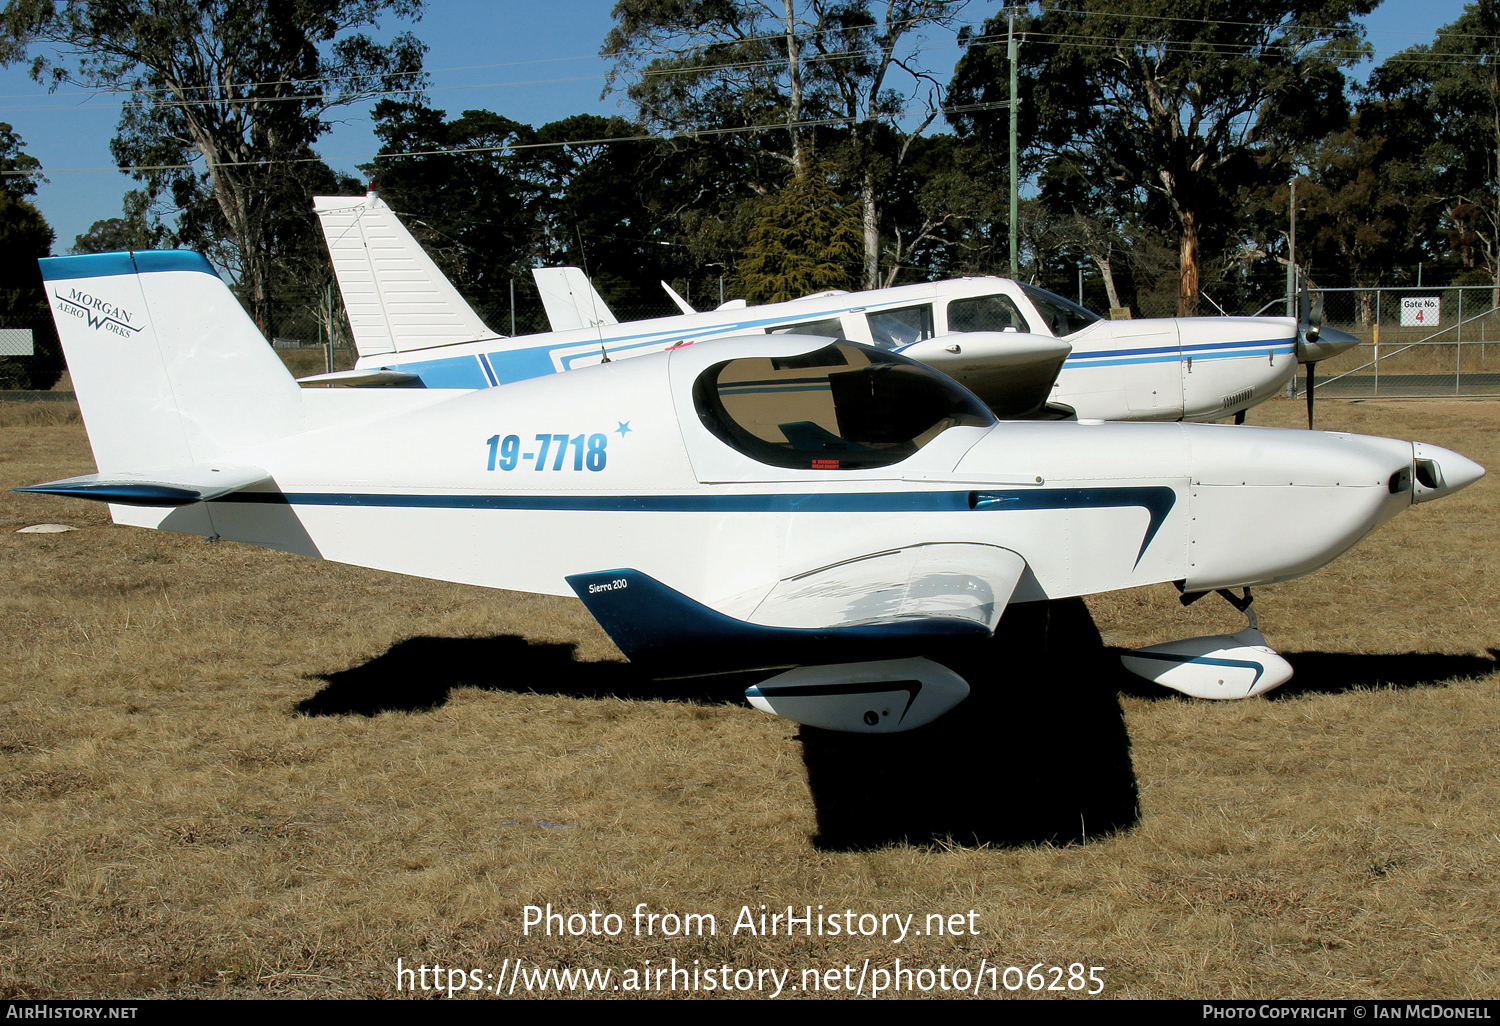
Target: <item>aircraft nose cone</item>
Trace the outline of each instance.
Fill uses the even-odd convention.
[[[1486,472],[1484,467],[1456,452],[1425,443],[1413,443],[1414,502],[1428,501],[1456,492],[1482,478]]]

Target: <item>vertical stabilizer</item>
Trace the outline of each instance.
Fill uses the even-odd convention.
[[[227,452],[301,431],[302,403],[299,387],[239,303],[203,256],[191,251],[138,251],[40,259],[39,264],[99,472],[106,473],[188,465],[216,458]]]
[[[564,331],[619,323],[583,272],[578,267],[558,267],[554,268],[533,268],[532,273],[547,315],[552,331]]]
[[[360,197],[314,197],[314,209],[320,220],[358,352],[362,357],[411,351],[495,337],[391,210],[376,194]]]

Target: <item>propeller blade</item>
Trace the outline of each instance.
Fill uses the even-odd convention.
[[[1305,280],[1301,280],[1299,298],[1299,328],[1303,337],[1310,343],[1317,343],[1322,323],[1322,302],[1321,297],[1316,308],[1311,304],[1309,290]]]

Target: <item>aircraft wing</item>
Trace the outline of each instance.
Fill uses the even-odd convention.
[[[271,475],[257,467],[225,465],[194,464],[188,466],[141,472],[122,472],[86,475],[14,489],[19,492],[29,492],[136,506],[177,507],[212,499],[269,481]]]
[[[576,267],[558,267],[554,268],[532,268],[532,274],[553,332],[619,323],[582,271]]]
[[[1064,362],[1072,352],[1070,343],[1048,336],[1015,332],[960,332],[928,339],[903,347],[899,352],[939,370],[963,384],[1003,419],[1020,418],[1035,413],[1045,405]]]
[[[1010,550],[988,545],[963,543],[919,545],[872,554],[826,566],[777,582],[746,620],[737,619],[698,602],[631,568],[568,576],[567,582],[617,645],[633,660],[657,667],[666,665],[703,672],[910,656],[939,643],[991,634],[1025,569],[1025,559]]]

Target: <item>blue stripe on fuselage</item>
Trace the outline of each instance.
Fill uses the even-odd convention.
[[[1062,509],[1139,507],[1148,511],[1149,523],[1136,558],[1137,564],[1176,502],[1176,492],[1168,486],[1110,486],[1093,488],[1013,489],[1001,490],[778,493],[603,495],[457,494],[413,494],[345,492],[236,492],[210,501],[236,503],[405,508],[627,512],[685,512],[844,513],[891,512],[1028,511]]]
[[[1295,338],[1213,343],[1178,346],[1109,350],[1093,352],[1074,352],[1064,363],[1073,369],[1153,363],[1178,362],[1185,356],[1198,360],[1209,360],[1263,356],[1269,354],[1289,355],[1295,351]]]

